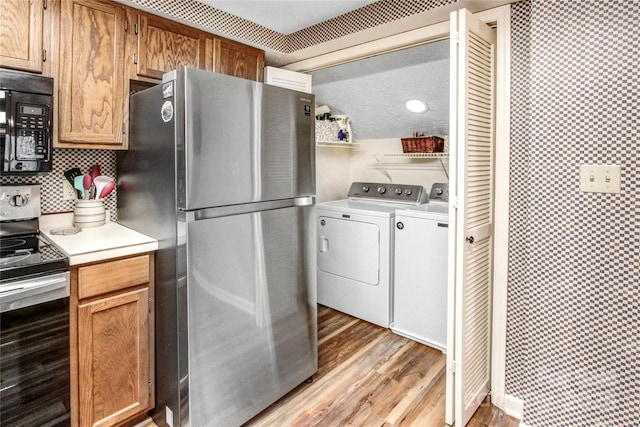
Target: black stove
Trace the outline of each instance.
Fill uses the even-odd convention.
[[[69,268],[68,257],[56,246],[39,233],[40,201],[40,188],[36,185],[3,185],[0,190],[0,285],[19,279],[24,279],[67,271]]]
[[[67,271],[69,266],[68,260],[67,256],[63,253],[43,236],[38,234],[4,237],[0,237],[0,282],[4,282],[18,278],[28,278],[28,277],[58,272]]]
[[[70,347],[69,318],[70,274],[68,270],[68,259],[61,250],[39,233],[40,201],[40,185],[0,185],[0,345],[2,352],[0,359],[0,407],[2,411],[2,425],[12,426],[23,425],[45,425],[53,427],[68,427],[70,423]]]

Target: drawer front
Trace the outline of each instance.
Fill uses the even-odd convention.
[[[145,284],[150,282],[150,273],[149,268],[150,262],[149,255],[144,255],[108,262],[78,268],[78,295],[79,299],[83,299],[136,286]]]

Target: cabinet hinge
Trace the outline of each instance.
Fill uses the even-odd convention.
[[[133,55],[133,63],[136,64],[138,63],[138,55],[137,53]]]
[[[150,382],[148,382],[148,392],[150,396],[152,393],[152,383]]]
[[[456,364],[455,360],[453,360],[451,366],[451,370],[454,374],[456,371]]]
[[[129,24],[128,25],[128,21],[126,18],[124,21],[124,31],[127,32],[128,32]]]
[[[126,126],[124,122],[122,125],[122,134],[124,135],[126,132]]]
[[[46,49],[43,49],[42,54],[42,61],[45,62],[46,62],[47,58],[47,53]]]
[[[43,9],[46,10],[48,6],[47,1],[48,0],[44,0],[43,3]]]
[[[457,31],[455,35],[456,43],[457,44],[459,44],[460,37],[460,33],[458,32]]]
[[[138,33],[138,24],[136,24],[138,23],[134,24],[134,34],[137,35]]]
[[[152,309],[152,300],[150,297],[148,300],[148,309],[150,313]]]

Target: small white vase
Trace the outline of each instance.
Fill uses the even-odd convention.
[[[104,203],[104,199],[99,199],[97,200],[76,200],[75,202],[73,222],[76,227],[81,228],[88,228],[101,226],[105,224],[106,218],[106,213]]]

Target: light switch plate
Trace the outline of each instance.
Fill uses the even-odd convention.
[[[621,183],[621,169],[620,165],[580,165],[580,191],[587,192],[620,193]]]

